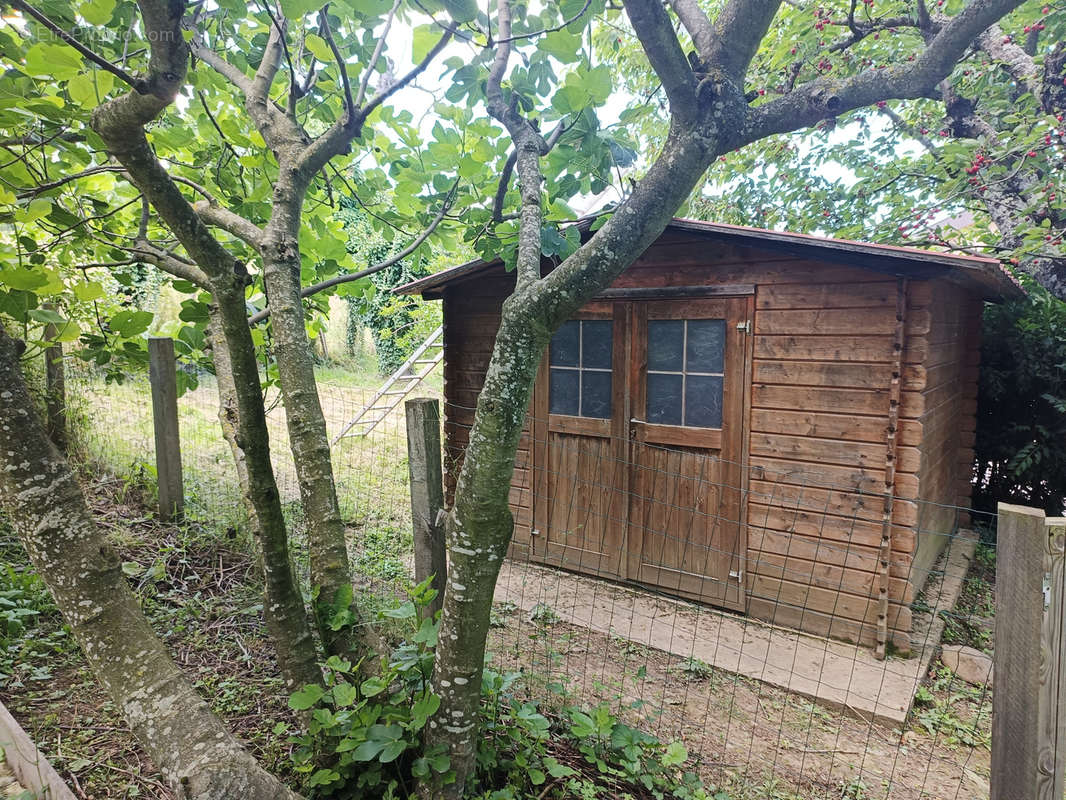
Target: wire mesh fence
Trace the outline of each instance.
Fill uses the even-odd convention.
[[[815,465],[781,468],[727,462],[705,448],[653,445],[607,434],[590,436],[552,429],[551,420],[529,420],[511,497],[516,523],[513,545],[498,582],[490,635],[491,666],[518,674],[522,694],[545,705],[601,705],[651,733],[683,742],[700,772],[735,798],[965,798],[988,796],[991,692],[981,675],[969,684],[937,662],[941,642],[991,651],[995,550],[972,531],[993,526],[992,518],[948,504],[895,499],[886,518],[876,471]],[[367,594],[386,602],[412,577],[412,547],[404,415],[400,406],[366,436],[341,439],[332,450],[340,506],[349,530],[353,564]],[[118,475],[152,479],[154,458],[149,390],[143,379],[110,384],[90,369],[68,375],[68,396],[83,409],[78,441],[87,459]],[[187,516],[202,524],[240,531],[245,517],[231,457],[217,422],[217,392],[211,375],[197,373],[197,387],[178,399]],[[289,448],[283,407],[272,389],[266,397],[275,473],[296,543],[303,535],[298,483]],[[319,394],[331,437],[371,400],[373,389],[320,380]],[[447,408],[445,464],[454,476],[472,409]],[[897,652],[880,661],[872,648],[885,634]]]

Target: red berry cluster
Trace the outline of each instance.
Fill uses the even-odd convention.
[[[974,158],[971,166],[966,169],[967,174],[974,175],[983,167],[987,165],[988,161],[984,154],[977,153]]]

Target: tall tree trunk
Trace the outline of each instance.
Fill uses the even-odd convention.
[[[322,676],[317,663],[319,657],[306,612],[303,597],[293,573],[288,545],[287,529],[270,457],[269,436],[254,347],[245,317],[244,292],[222,291],[215,293],[210,309],[211,321],[208,330],[217,380],[219,399],[219,418],[223,433],[231,449],[253,534],[260,541],[264,579],[264,616],[287,688],[291,690],[308,683],[320,683]]]
[[[272,218],[264,233],[261,252],[264,279],[269,299],[274,346],[291,447],[308,528],[308,546],[315,617],[327,652],[344,655],[362,646],[356,633],[363,628],[357,621],[357,608],[351,600],[353,591],[345,528],[339,509],[327,429],[317,389],[311,345],[306,333],[303,307],[300,296],[301,259],[298,242],[301,209],[306,180],[292,180],[288,161],[282,156],[279,178],[275,188]],[[329,621],[345,599],[352,617],[349,623],[334,631]]]
[[[420,789],[422,797],[459,799],[475,765],[477,722],[486,639],[495,584],[514,529],[508,500],[515,458],[538,365],[553,331],[585,303],[612,282],[663,230],[716,155],[713,139],[673,133],[662,154],[628,200],[591,240],[548,276],[519,289],[504,303],[501,321],[456,488],[454,505],[447,518],[449,568],[433,675],[433,691],[441,697],[441,706],[427,728],[426,747],[443,746],[448,750],[457,781],[451,785],[428,784]]]
[[[120,561],[93,523],[76,479],[64,457],[49,440],[37,417],[18,363],[22,346],[0,329],[0,477],[0,508],[8,516],[34,565],[55,598],[93,670],[121,710],[141,745],[160,769],[164,780],[180,797],[213,800],[241,797],[296,800],[300,797],[260,767],[209,708],[167,654],[125,582]]]

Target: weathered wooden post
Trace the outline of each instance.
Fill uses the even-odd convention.
[[[149,362],[149,373],[152,395],[158,490],[160,518],[164,521],[179,519],[184,510],[183,482],[177,404],[176,370],[173,340],[168,337],[152,337],[148,339]]]
[[[994,661],[991,780],[991,800],[1030,798],[1034,800],[1062,800],[1063,754],[1066,750],[1063,732],[1066,702],[1058,685],[1064,665],[1062,592],[1063,584],[1061,534],[1055,538],[1055,525],[1047,525],[1043,511],[1000,502],[998,509],[995,652]],[[1048,566],[1052,572],[1052,602],[1046,612],[1044,582]],[[1056,610],[1056,587],[1060,604]]]
[[[415,579],[418,584],[434,574],[433,586],[439,594],[426,611],[430,615],[441,609],[447,571],[444,532],[437,520],[444,505],[440,429],[439,404],[437,400],[428,398],[415,398],[405,402],[412,515]]]
[[[61,450],[66,452],[68,445],[67,423],[66,416],[65,375],[62,343],[57,341],[58,330],[55,324],[49,322],[44,331],[45,338],[54,343],[44,349],[46,380],[46,427],[50,440]]]
[[[1039,727],[1040,742],[1038,792],[1037,797],[1041,800],[1062,800],[1066,787],[1066,687],[1066,622],[1066,517],[1046,519],[1045,538],[1044,571],[1049,577],[1049,592],[1044,620],[1041,656],[1040,722]]]

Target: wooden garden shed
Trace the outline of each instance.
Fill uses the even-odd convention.
[[[542,362],[514,473],[511,500],[516,520],[511,556],[645,587],[814,633],[905,652],[911,648],[911,602],[952,533],[969,521],[959,509],[969,502],[982,304],[1022,292],[996,260],[678,219],[616,282],[560,328]],[[501,262],[474,261],[411,283],[395,291],[443,301],[446,490],[450,500],[505,299],[515,284]]]

